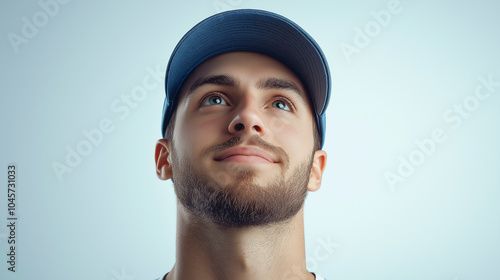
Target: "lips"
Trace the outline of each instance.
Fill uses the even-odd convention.
[[[240,146],[236,147],[230,148],[215,157],[215,161],[234,162],[239,162],[262,163],[277,163],[278,159],[271,154],[261,149],[256,147],[244,146]]]

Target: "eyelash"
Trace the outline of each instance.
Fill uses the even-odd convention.
[[[271,104],[275,102],[276,101],[282,101],[287,104],[290,109],[291,112],[296,111],[296,109],[293,103],[289,98],[282,96],[275,96],[271,102]]]
[[[225,95],[223,93],[219,92],[213,92],[203,97],[200,102],[200,106],[203,106],[206,101],[210,98],[216,96],[220,97],[222,99],[227,103],[229,104],[229,102],[227,102],[226,98],[224,98]]]
[[[296,111],[296,109],[293,102],[288,98],[284,96],[280,95],[279,96],[275,96],[271,101],[271,104],[275,102],[276,101],[282,101],[287,104],[290,109],[290,112]],[[224,94],[220,92],[212,92],[201,99],[200,104],[200,106],[204,106],[203,105],[208,99],[212,97],[217,96],[223,99],[226,103],[230,104]],[[287,110],[282,109],[282,110],[287,111]]]

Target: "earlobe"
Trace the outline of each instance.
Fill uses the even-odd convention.
[[[155,154],[156,172],[159,179],[163,180],[167,180],[172,178],[172,170],[170,158],[170,146],[166,139],[161,139],[157,141],[156,146]]]
[[[321,184],[322,175],[324,170],[326,166],[327,156],[326,152],[322,150],[316,150],[314,154],[313,165],[311,170],[310,181],[309,179],[308,190],[311,191],[316,191],[320,188]]]

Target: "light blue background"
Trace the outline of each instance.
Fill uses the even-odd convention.
[[[17,206],[17,273],[7,271],[6,257],[7,243],[7,206],[6,175],[0,191],[0,279],[156,279],[173,267],[175,252],[175,198],[171,183],[156,179],[154,163],[154,145],[160,134],[163,86],[152,79],[147,82],[155,84],[127,115],[116,106],[123,108],[122,95],[130,95],[150,74],[147,69],[165,69],[170,54],[178,41],[193,25],[218,11],[222,3],[231,8],[258,8],[277,12],[295,21],[311,34],[322,47],[329,61],[333,78],[333,93],[328,111],[327,136],[324,149],[328,152],[328,162],[321,190],[307,197],[305,213],[308,267],[328,279],[449,280],[500,278],[500,202],[500,87],[479,103],[458,128],[442,115],[472,97],[481,77],[500,83],[500,3],[496,1],[400,1],[400,12],[392,14],[389,23],[377,30],[373,14],[387,8],[391,1],[278,1],[244,0],[196,1],[91,1],[71,0],[57,11],[28,41],[14,48],[8,37],[11,32],[22,36],[23,16],[33,23],[33,17],[44,11],[36,1],[4,1],[0,2],[1,66],[1,174],[6,174],[7,164],[15,163],[18,169]],[[113,128],[74,168],[59,179],[52,167],[53,162],[66,163],[67,147],[74,149],[86,139],[82,131],[96,129],[104,119],[110,119]],[[418,155],[416,142],[430,137],[435,129],[441,129],[446,137],[409,176],[391,188],[385,177],[387,172],[397,174],[402,159]],[[368,26],[373,34],[358,53],[346,56],[340,47],[345,43],[355,47],[356,28],[363,30]],[[335,249],[328,251],[320,245],[328,241],[336,243]]]

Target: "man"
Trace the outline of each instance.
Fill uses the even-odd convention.
[[[324,279],[306,270],[303,217],[303,206],[307,191],[316,191],[320,186],[327,156],[322,149],[325,132],[325,111],[330,97],[330,76],[326,59],[316,42],[296,24],[278,14],[257,10],[234,10],[209,17],[191,29],[180,41],[171,55],[166,74],[166,96],[163,114],[162,131],[164,138],[157,141],[155,156],[157,176],[163,180],[172,179],[177,197],[177,220],[176,263],[163,279],[171,280],[272,279]]]

